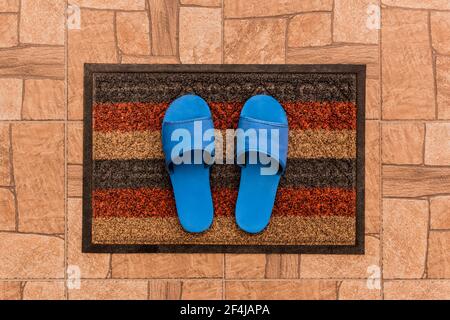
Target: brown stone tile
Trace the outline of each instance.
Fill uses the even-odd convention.
[[[222,280],[188,280],[182,282],[182,287],[181,300],[220,300],[222,297]]]
[[[450,280],[400,280],[396,281],[386,281],[384,284],[384,299],[391,300],[437,300],[441,299],[446,300],[450,299]]]
[[[349,278],[354,279],[361,278],[366,279],[368,275],[368,268],[373,265],[378,266],[380,261],[379,239],[372,236],[366,236],[365,251],[365,255],[331,255],[327,254],[311,255],[302,255],[300,265],[300,278]]]
[[[0,300],[20,300],[22,299],[21,294],[21,282],[1,281],[0,284]]]
[[[25,278],[30,279],[50,279],[57,278],[62,279],[64,276],[64,240],[55,236],[47,236],[31,234],[5,233],[0,233],[0,260],[2,263],[0,266],[0,278],[17,279],[21,279]]]
[[[149,280],[149,300],[179,300],[182,298],[183,282],[179,280]]]
[[[112,263],[112,274],[113,278],[215,278],[222,277],[223,269],[223,258],[221,254],[198,254],[194,255],[190,254],[113,254]]]
[[[68,207],[68,251],[67,255],[68,265],[78,266],[81,278],[106,278],[109,272],[110,256],[109,254],[105,254],[81,253],[82,234],[82,199],[68,199],[67,205]]]
[[[10,146],[11,148],[10,139],[10,125],[6,123],[0,123],[0,186],[11,186],[11,177],[10,156]]]
[[[121,58],[121,63],[126,64],[176,64],[180,63],[179,59],[175,56],[137,56],[123,55]]]
[[[437,94],[438,116],[439,119],[450,119],[450,57],[438,56],[436,59],[436,76]]]
[[[297,15],[289,20],[288,29],[288,46],[293,47],[298,47],[321,46],[331,44],[332,40],[331,27],[331,13],[306,13]]]
[[[150,280],[149,283],[149,300],[167,300],[168,298],[168,282],[170,281],[162,280]],[[180,294],[178,292],[177,297],[173,298],[175,299],[179,299]],[[181,283],[181,281],[174,280],[174,282],[179,283]]]
[[[394,166],[384,165],[382,170],[383,182],[383,196],[392,197],[419,197],[436,194],[447,193],[450,188],[450,169],[441,167],[439,168],[416,166]]]
[[[286,63],[295,64],[339,64],[343,63],[358,64],[367,64],[367,76],[371,78],[379,78],[379,56],[378,47],[373,45],[338,45],[334,46],[321,48],[289,48],[287,52]]]
[[[450,122],[448,123],[427,123],[426,126],[425,149],[425,165],[450,165]]]
[[[25,46],[23,47],[18,47],[2,50],[0,52],[0,76],[4,76],[19,77],[23,76],[38,77],[49,77],[61,79],[64,79],[64,46]]]
[[[222,280],[182,280],[184,281],[176,280],[149,280],[149,299],[152,300],[218,300],[222,298]]]
[[[84,63],[117,63],[117,58],[114,31],[114,13],[110,11],[103,11],[89,10],[81,9],[81,30],[68,30],[68,116],[70,120],[83,120],[83,96],[79,93],[83,91],[83,67]]]
[[[180,0],[180,3],[183,5],[191,5],[200,6],[217,7],[221,7],[222,4],[222,0]]]
[[[120,10],[145,10],[145,0],[123,0],[119,1],[109,0],[68,0],[69,4],[78,5],[76,6],[87,8],[103,9]]]
[[[433,119],[435,114],[435,104],[434,83],[430,42],[428,28],[428,21],[427,12],[415,11],[410,11],[402,9],[383,9],[382,16],[382,39],[383,109],[383,119]]]
[[[272,18],[267,19],[247,20],[225,20],[224,27],[224,57],[225,63],[260,64],[277,64],[285,62],[285,36],[287,24],[286,19]]]
[[[70,300],[146,300],[148,295],[148,282],[143,280],[82,280],[81,285],[79,289],[71,289],[67,292]]]
[[[64,94],[64,81],[60,80],[38,79],[25,80],[25,89],[23,107],[22,113],[23,119],[30,120],[41,120],[52,119],[50,120],[64,119],[65,115]]]
[[[182,289],[182,281],[172,281],[168,280],[166,286],[166,290],[167,294],[166,299],[171,300],[179,300],[181,299]]]
[[[450,196],[440,196],[438,197],[434,197],[430,199],[430,215],[431,213],[430,228],[433,229],[450,229]]]
[[[369,11],[371,5],[377,5],[377,0],[337,0],[334,2],[333,39],[336,42],[363,43],[370,44],[378,44],[378,29],[376,25],[369,24],[370,20]]]
[[[267,300],[278,299],[301,300],[335,300],[337,295],[336,288],[336,284],[334,281],[324,280],[314,280],[280,281],[275,280],[271,281],[225,281],[225,299],[234,300]]]
[[[23,300],[65,300],[65,286],[63,281],[30,281],[25,283],[23,290]]]
[[[222,32],[221,9],[211,8],[196,8],[182,7],[180,10],[179,24],[180,22],[179,42],[180,59],[182,63],[221,63],[222,55]]]
[[[280,278],[281,270],[281,254],[268,254],[266,255],[265,274],[265,278],[272,279],[276,279]]]
[[[271,16],[277,16],[302,12],[319,11],[332,11],[332,0],[314,0],[308,1],[286,0],[265,0],[267,1],[249,0],[244,1],[236,0],[224,0],[224,16],[227,18],[260,17]]]
[[[399,123],[383,123],[382,128],[382,162],[388,164],[423,164],[423,151],[425,131],[425,127],[423,123],[411,122],[403,122]]]
[[[1,103],[0,108],[0,120],[18,120],[21,118],[22,96],[23,85],[23,81],[20,79],[5,78],[0,80],[0,99]]]
[[[83,122],[69,122],[67,127],[68,129],[67,133],[68,137],[67,139],[68,147],[68,152],[67,159],[68,163],[73,164],[82,164],[83,160]]]
[[[406,278],[422,278],[425,268],[425,260],[427,245],[428,219],[428,202],[423,200],[383,199],[383,275],[385,279]]]
[[[261,279],[265,277],[266,265],[266,255],[262,254],[225,254],[225,277],[228,279]]]
[[[18,14],[2,14],[0,17],[0,48],[4,48],[16,46],[18,43],[18,35],[17,31],[18,25]]]
[[[64,45],[65,0],[21,0],[20,25],[20,42],[23,43],[43,44],[54,45]]]
[[[450,40],[449,36],[450,30],[450,12],[431,12],[430,15],[431,29],[432,45],[435,50],[440,54],[445,54],[450,55]]]
[[[345,280],[340,283],[338,294],[338,299],[341,300],[381,300],[381,290],[374,288],[372,289],[368,287],[367,280]]]
[[[299,255],[295,254],[281,254],[280,274],[280,278],[287,279],[294,279],[299,277]]]
[[[82,197],[83,173],[83,169],[82,165],[68,165],[67,168],[67,178],[68,188],[67,192],[69,198],[74,198],[72,197],[78,198]]]
[[[445,278],[450,279],[450,231],[430,231],[428,243],[427,275],[428,278]]]
[[[0,188],[0,230],[5,231],[11,231],[15,230],[16,220],[16,214],[15,207],[14,196],[13,192],[9,189],[4,188]]]
[[[379,131],[380,126],[378,121],[372,120],[370,121],[366,121],[365,136],[366,134],[365,143],[365,203],[365,233],[379,233],[380,229],[381,216],[380,211],[381,181],[380,172],[381,174],[380,161],[380,129]]]
[[[24,123],[21,124],[12,124],[12,141],[14,168],[19,216],[19,231],[24,232],[49,233],[64,233],[64,124]]]
[[[151,53],[150,45],[149,24],[148,16],[146,12],[117,12],[116,17],[117,39],[119,48],[124,54],[147,55]]]
[[[366,119],[380,119],[381,102],[381,98],[380,79],[366,79],[366,104],[365,113]]]
[[[177,55],[177,20],[178,0],[148,0],[151,26],[152,50],[153,55]],[[217,23],[217,17],[213,15],[210,21],[210,27],[214,29],[213,23]],[[193,28],[198,22],[194,20],[202,17],[199,16],[194,16],[191,22]],[[181,9],[180,11],[180,42],[181,40],[181,31],[183,31],[181,27],[182,18]],[[203,33],[208,29],[203,26]],[[213,11],[209,11],[205,13],[213,14]],[[207,42],[208,38],[205,39]]]
[[[19,12],[20,0],[0,0],[0,12]]]
[[[446,0],[382,0],[382,3],[389,6],[393,6],[410,8],[421,9],[436,9],[449,10],[450,8],[450,3]]]
[[[295,254],[267,254],[266,257],[265,274],[265,278],[270,279],[294,279],[299,277],[299,255]]]

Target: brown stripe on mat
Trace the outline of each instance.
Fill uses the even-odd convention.
[[[145,187],[165,189],[170,189],[171,185],[170,180],[165,167],[165,163],[163,159],[133,159],[131,160],[97,160],[93,163],[94,171],[92,178],[94,189],[120,188],[140,188]],[[287,163],[287,168],[285,173],[280,180],[280,187],[304,187],[308,188],[321,187],[330,187],[351,188],[355,188],[356,167],[356,163],[354,159],[336,159],[330,158],[308,159],[302,159],[290,158]],[[240,173],[240,168],[236,165],[213,165],[211,169],[211,185],[214,187],[227,187],[237,189],[239,185]]]
[[[273,66],[261,65],[217,66],[193,65],[190,72],[180,72],[176,69],[186,68],[187,66],[171,65],[172,72],[159,72],[154,69],[168,67],[164,66],[134,65],[136,66],[127,66],[127,69],[137,68],[132,72],[101,72],[94,74],[95,82],[101,84],[97,86],[94,96],[95,102],[118,102],[127,101],[150,102],[164,102],[171,101],[181,95],[186,94],[196,94],[208,101],[238,101],[243,102],[255,94],[264,93],[272,95],[279,100],[314,101],[356,101],[356,74],[338,71],[330,73],[320,73],[317,66],[311,65],[310,72],[304,73],[292,72],[300,66]],[[236,69],[232,72],[213,72],[212,68]],[[153,69],[151,73],[141,72],[145,67]],[[270,68],[276,68],[281,72],[265,72]],[[333,69],[343,68],[339,66]]]
[[[136,159],[141,159],[164,158],[161,141],[161,135],[159,131],[152,131],[147,130],[143,131],[108,131],[104,132],[100,131],[93,133],[93,160],[108,159],[119,159],[123,160]]]
[[[171,189],[146,188],[138,189],[105,189],[95,190],[92,196],[94,217],[121,217],[176,216],[176,207]],[[354,216],[356,196],[354,189],[332,188],[279,188],[273,211],[273,216],[287,215],[310,216]],[[214,211],[216,216],[225,215],[233,215],[238,190],[229,188],[213,189]]]
[[[254,235],[250,235],[237,228],[234,216],[215,216],[212,226],[208,231],[200,234],[187,233],[182,230],[177,217],[158,217],[132,218],[110,217],[93,219],[93,242],[99,244],[213,244],[224,244],[237,243],[245,245],[338,245],[353,245],[355,241],[355,217],[347,216],[276,216],[272,217],[269,225],[264,232]]]
[[[121,131],[97,132],[93,133],[93,160],[108,159],[120,159],[124,160],[135,159],[145,159],[164,158],[161,142],[161,136],[160,131],[133,131],[125,132]],[[352,130],[322,130],[289,130],[289,139],[288,158],[356,158],[356,132]],[[233,160],[234,158],[234,149],[232,144],[227,148],[227,140],[225,130],[216,130],[216,155],[222,154],[224,162],[227,158]]]
[[[114,131],[157,130],[161,130],[162,121],[164,113],[168,106],[168,103],[161,103],[155,104],[151,103],[124,102],[120,103],[98,103],[93,106],[93,129],[96,131]],[[355,130],[356,128],[356,105],[352,102],[314,102],[280,101],[287,114],[290,129],[298,129]],[[235,103],[226,102],[212,104],[212,113],[215,129],[237,128],[240,111],[243,105],[242,103]]]

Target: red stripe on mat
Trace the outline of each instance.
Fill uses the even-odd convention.
[[[101,217],[135,217],[158,216],[176,216],[176,208],[171,189],[141,188],[139,189],[107,189],[95,190],[92,195],[92,202],[94,218]],[[279,216],[285,215],[308,216],[354,216],[356,211],[356,191],[352,189],[334,188],[279,188],[273,214]],[[213,196],[215,215],[222,216],[234,215],[234,210],[237,197],[237,190],[226,188],[221,188],[213,191]]]
[[[168,103],[139,103],[132,102],[128,103],[105,103],[93,105],[93,127],[95,131],[128,131],[151,130],[161,130],[161,126],[165,111],[168,107]],[[345,130],[356,130],[356,104],[349,102],[283,102],[282,104],[287,114],[290,129],[298,129],[302,130],[311,129]],[[212,112],[215,128],[220,129],[236,128],[238,123],[239,117],[243,104],[230,102],[224,103],[213,102],[209,104]]]
[[[160,130],[163,118],[168,105],[167,103],[143,103],[131,102],[129,103],[109,103],[95,104],[93,108],[93,127],[94,131],[133,131],[156,130]]]

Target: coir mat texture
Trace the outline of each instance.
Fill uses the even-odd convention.
[[[83,252],[200,252],[275,253],[364,253],[364,129],[365,65],[118,65],[86,64],[85,69],[83,215]],[[165,169],[160,134],[163,116],[169,104],[176,98],[187,93],[197,94],[207,101],[211,109],[215,128],[225,136],[237,127],[240,111],[245,101],[255,94],[270,94],[279,101],[287,113],[289,125],[289,139],[287,169],[280,183],[270,224],[263,232],[253,235],[241,231],[235,223],[234,210],[239,183],[240,169],[233,164],[216,164],[212,167],[211,178],[214,206],[214,222],[209,230],[198,235],[184,232],[179,223],[169,177]],[[216,153],[221,151],[225,158],[232,159],[234,151],[223,138],[223,143],[216,142]]]

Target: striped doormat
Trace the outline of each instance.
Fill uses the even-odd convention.
[[[83,215],[83,252],[179,252],[364,253],[364,122],[365,66],[354,65],[114,65],[86,64],[85,69]],[[170,180],[165,168],[161,144],[161,124],[166,109],[171,101],[186,93],[194,93],[205,99],[211,108],[215,128],[223,133],[237,127],[240,111],[245,101],[255,94],[269,94],[276,98],[286,110],[289,124],[289,140],[287,170],[280,183],[270,224],[261,234],[252,235],[241,231],[235,223],[234,210],[239,183],[240,171],[235,164],[216,164],[212,166],[211,177],[215,217],[211,229],[198,235],[184,232],[178,221]],[[216,152],[222,152],[230,159],[235,151],[227,145],[216,143]]]

